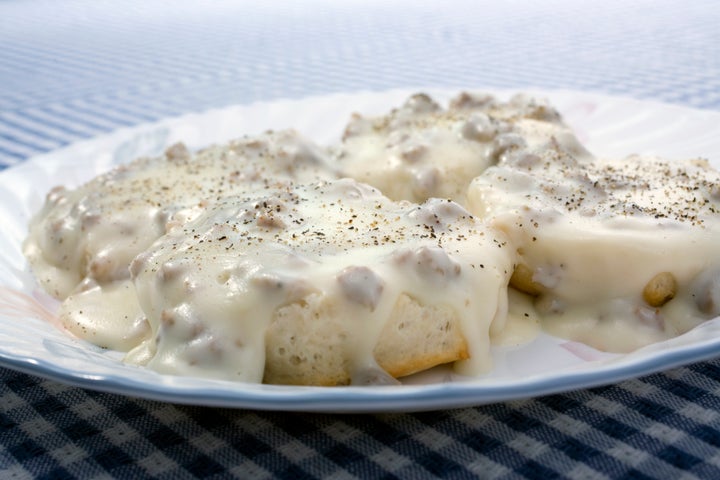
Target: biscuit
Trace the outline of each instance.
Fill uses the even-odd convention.
[[[259,192],[294,181],[313,181],[336,177],[325,152],[293,131],[287,130],[243,138],[192,153],[182,144],[172,145],[162,156],[138,159],[102,175],[75,189],[57,187],[48,194],[46,203],[31,221],[29,235],[22,248],[41,286],[58,299],[65,300],[60,309],[60,320],[69,331],[102,346],[125,350],[134,346],[146,330],[131,290],[129,266],[134,258],[170,229],[186,222],[200,214],[209,204],[226,195]],[[124,300],[113,300],[122,296]]]
[[[381,383],[443,363],[460,361],[459,370],[477,372],[489,369],[489,332],[493,322],[503,323],[506,309],[506,286],[512,267],[512,252],[503,235],[486,228],[459,205],[446,200],[432,200],[422,205],[391,201],[367,185],[347,179],[330,182],[292,186],[253,200],[226,198],[211,207],[197,219],[171,231],[134,261],[131,269],[141,305],[153,332],[129,359],[162,372],[257,382],[315,385]]]
[[[632,156],[621,160],[578,158],[559,147],[538,151],[517,151],[473,180],[468,193],[468,209],[505,232],[518,253],[518,263],[510,285],[535,297],[535,305],[542,317],[544,328],[551,333],[579,340],[604,350],[627,351],[678,335],[709,318],[699,306],[700,298],[711,298],[713,293],[701,295],[697,279],[707,271],[716,271],[720,262],[720,197],[717,193],[720,175],[703,160],[672,161],[651,157]]]
[[[422,202],[429,198],[448,198],[464,205],[468,183],[487,168],[501,160],[505,154],[518,148],[539,147],[555,139],[577,154],[586,153],[568,127],[563,123],[559,114],[545,102],[519,95],[504,103],[491,96],[463,93],[451,100],[448,108],[443,108],[426,94],[414,94],[401,106],[380,117],[365,117],[355,113],[345,129],[341,145],[336,150],[338,166],[345,175],[376,187],[390,198]]]

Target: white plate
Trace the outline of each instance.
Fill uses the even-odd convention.
[[[336,140],[351,112],[381,113],[405,99],[412,91],[344,94],[231,107],[183,117],[121,131],[44,155],[0,173],[0,334],[0,365],[86,388],[177,403],[278,410],[341,412],[408,411],[468,406],[606,384],[712,357],[720,352],[720,318],[708,322],[681,337],[653,345],[628,355],[604,354],[583,345],[543,335],[525,346],[493,349],[495,367],[492,374],[476,379],[458,378],[442,367],[407,379],[405,385],[394,387],[293,387],[244,384],[213,380],[167,376],[120,362],[121,355],[71,338],[54,326],[54,302],[39,291],[27,269],[20,247],[30,215],[41,206],[45,191],[57,184],[77,184],[114,165],[142,154],[158,154],[166,145],[183,139],[192,148],[271,128],[295,127],[320,143]],[[597,154],[615,156],[636,153],[653,153],[674,158],[701,156],[720,167],[720,112],[705,111],[630,99],[564,91],[538,91],[558,107],[588,147]],[[453,92],[424,89],[440,99],[447,99]],[[509,92],[492,92],[506,97]]]

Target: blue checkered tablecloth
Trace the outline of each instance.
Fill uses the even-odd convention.
[[[9,167],[35,155],[118,128],[189,112],[239,103],[339,92],[421,86],[455,87],[563,88],[616,94],[720,110],[720,4],[713,1],[525,1],[359,1],[253,2],[0,0],[0,165]],[[0,368],[0,479],[9,478],[375,478],[479,477],[484,478],[720,478],[720,360],[712,360],[601,388],[473,408],[410,414],[347,415],[276,413],[173,405],[80,389]]]

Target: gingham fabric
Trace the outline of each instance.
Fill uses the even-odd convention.
[[[452,1],[244,2],[72,1],[0,1],[0,164],[14,165],[34,155],[123,126],[231,104],[336,92],[422,86],[456,87],[569,88],[666,101],[700,108],[720,109],[720,7],[715,1],[536,1],[490,2]],[[370,478],[480,477],[485,478],[720,478],[720,361],[713,360],[601,388],[465,409],[411,414],[348,415],[272,413],[172,405],[79,389],[0,368],[0,478]]]

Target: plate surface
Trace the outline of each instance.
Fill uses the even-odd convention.
[[[292,127],[322,144],[337,141],[351,112],[383,113],[420,89],[383,92],[343,94],[230,107],[182,117],[120,131],[38,157],[0,173],[0,327],[0,365],[86,388],[177,403],[269,410],[340,412],[411,411],[477,405],[610,383],[716,356],[720,350],[720,318],[711,320],[680,337],[652,345],[627,355],[606,354],[580,344],[541,334],[536,340],[520,347],[493,347],[494,371],[480,378],[463,378],[442,367],[406,379],[401,387],[291,387],[232,383],[224,381],[160,375],[150,370],[121,363],[121,353],[103,350],[68,336],[59,329],[54,315],[56,304],[38,289],[20,250],[30,216],[41,206],[46,191],[56,184],[76,185],[117,164],[144,154],[158,154],[166,146],[182,139],[191,149],[262,130]],[[670,158],[703,157],[720,168],[720,112],[696,110],[652,102],[569,91],[529,91],[551,100],[588,148],[597,155],[618,157],[633,153],[655,154]],[[456,92],[422,89],[443,101]],[[514,92],[490,91],[504,98]]]

